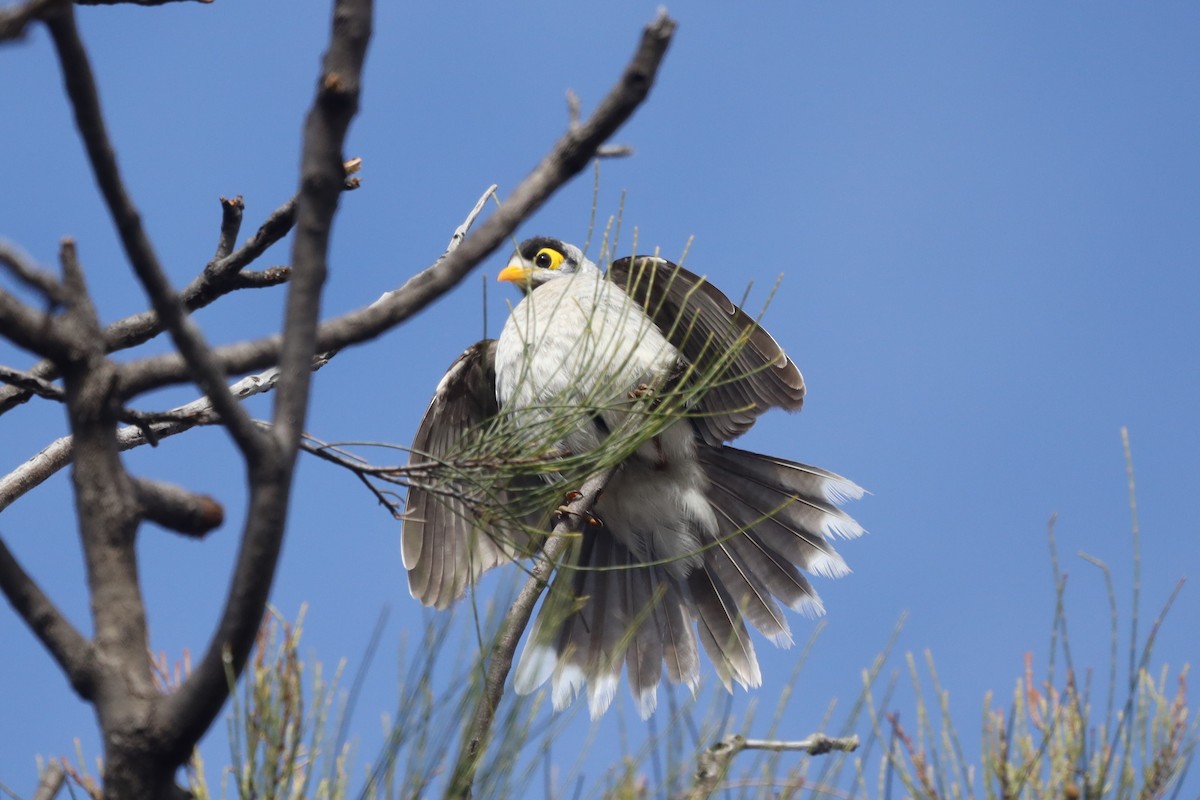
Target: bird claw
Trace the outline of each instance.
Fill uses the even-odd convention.
[[[603,527],[604,523],[601,519],[589,511],[581,513],[574,510],[569,506],[585,496],[581,491],[571,490],[566,493],[563,504],[558,507],[554,513],[555,523],[559,522],[571,517],[579,517],[585,525],[595,527]],[[598,491],[596,499],[600,497]]]
[[[648,384],[642,383],[629,392],[629,398],[632,400],[638,400],[653,393],[653,388]]]

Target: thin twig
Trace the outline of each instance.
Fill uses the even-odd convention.
[[[244,200],[240,194],[231,199],[223,197],[219,199],[222,210],[222,220],[219,237],[214,259],[218,260],[227,257],[233,250],[242,223],[244,208]]]
[[[53,384],[29,373],[16,370],[6,366],[0,365],[0,382],[5,384],[23,389],[35,395],[60,402],[64,402],[65,398],[62,390]]]
[[[488,200],[496,194],[497,184],[491,184],[479,198],[463,223],[455,230],[445,251],[443,257],[447,256],[453,252],[459,247],[477,218],[480,214]]]
[[[49,304],[57,306],[62,304],[64,300],[62,287],[53,274],[35,264],[29,256],[10,243],[0,240],[0,265],[16,279],[42,296]]]
[[[62,403],[66,402],[66,394],[60,387],[33,375],[0,365],[0,383],[18,387],[40,397]],[[144,428],[152,423],[159,422],[176,422],[189,418],[177,410],[159,412],[146,412],[125,408],[120,411],[118,418],[121,422]],[[157,439],[153,438],[151,430],[151,444],[156,443]],[[211,402],[206,405],[211,410]]]
[[[263,272],[261,279],[253,272],[243,281],[244,269],[290,232],[295,223],[296,197],[294,196],[269,215],[253,235],[238,249],[221,258],[214,258],[179,294],[187,311],[195,311],[236,290],[274,285],[286,281],[290,274],[288,267],[273,267]],[[159,335],[165,328],[156,311],[148,310],[126,317],[107,326],[104,332],[105,351],[110,353],[134,347]],[[0,387],[0,415],[25,402],[33,395],[29,391]],[[57,367],[49,360],[38,363],[27,372],[34,377],[49,380],[58,376]],[[349,190],[356,186],[348,180],[342,189]],[[347,174],[356,167],[353,162],[347,162]],[[223,211],[223,226],[227,217]]]
[[[149,424],[119,428],[116,434],[118,448],[123,451],[157,442],[199,426],[214,424],[218,419],[208,398],[200,398],[191,402],[163,412],[143,414]],[[73,455],[73,437],[68,435],[56,440],[0,480],[0,512],[17,499],[35,488],[70,463]],[[273,367],[259,374],[248,376],[230,385],[229,390],[235,396],[241,399],[270,391],[274,388],[279,376],[278,368]],[[317,361],[313,368],[318,369],[327,362]]]
[[[744,750],[791,751],[802,751],[814,756],[826,754],[835,750],[849,752],[856,750],[860,744],[859,736],[836,738],[820,733],[816,733],[803,740],[787,741],[749,739],[737,734],[727,736],[700,753],[693,785],[688,794],[689,800],[702,800],[718,789],[725,778],[735,757]]]

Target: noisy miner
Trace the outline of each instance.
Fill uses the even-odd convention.
[[[696,691],[699,683],[698,637],[726,688],[760,686],[761,673],[745,620],[781,647],[793,641],[780,604],[814,617],[824,612],[818,595],[801,571],[837,578],[849,570],[830,540],[864,532],[837,504],[863,496],[860,486],[827,470],[727,446],[770,408],[800,409],[806,392],[802,374],[766,330],[703,278],[658,257],[636,256],[615,260],[606,275],[576,247],[556,239],[536,236],[523,242],[497,279],[516,284],[526,295],[511,312],[498,340],[483,340],[462,353],[441,381],[413,441],[402,545],[411,594],[426,605],[444,609],[493,566],[533,553],[555,525],[553,513],[579,485],[553,466],[554,458],[573,464],[590,455],[613,466],[603,491],[580,523],[582,531],[558,572],[527,640],[513,680],[516,691],[527,694],[550,680],[555,709],[566,708],[586,685],[592,718],[604,713],[614,696],[623,664],[642,718],[654,712],[661,674]],[[487,438],[504,443],[515,458],[549,459],[552,465],[534,477],[511,469],[490,485],[464,451],[465,443]],[[532,510],[520,500],[542,498]]]

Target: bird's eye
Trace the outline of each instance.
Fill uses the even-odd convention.
[[[535,266],[539,268],[554,270],[559,269],[565,257],[562,253],[552,248],[547,247],[539,250],[534,259]]]

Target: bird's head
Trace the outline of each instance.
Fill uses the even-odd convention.
[[[577,247],[549,237],[533,237],[522,242],[506,266],[497,276],[497,280],[516,283],[522,290],[527,292],[548,281],[571,276],[589,270],[599,270],[596,266],[584,256],[581,250]]]

